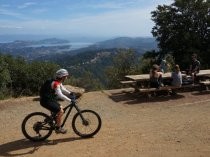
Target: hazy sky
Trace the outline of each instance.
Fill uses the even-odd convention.
[[[66,35],[77,34],[97,36],[128,36],[132,37],[143,36],[152,36],[151,31],[154,24],[151,20],[151,11],[156,9],[157,5],[170,4],[174,1],[170,0],[0,0],[0,35],[7,34],[48,34],[55,35],[53,34]]]

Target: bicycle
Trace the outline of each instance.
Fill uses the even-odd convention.
[[[83,138],[87,138],[92,137],[98,133],[101,127],[102,121],[99,115],[99,114],[92,110],[80,110],[77,104],[75,95],[74,95],[70,104],[68,105],[63,109],[66,114],[62,122],[61,128],[65,125],[65,124],[73,108],[75,108],[77,112],[73,117],[72,122],[72,127],[74,132],[79,136]],[[46,113],[40,112],[33,112],[26,116],[23,121],[21,127],[23,135],[28,139],[32,141],[43,141],[47,139],[52,133],[56,128],[56,114],[52,113],[50,114],[52,115],[47,115]]]

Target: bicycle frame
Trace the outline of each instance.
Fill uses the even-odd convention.
[[[70,104],[67,106],[63,108],[64,112],[65,113],[68,108],[69,108],[69,109],[67,113],[64,118],[63,122],[62,122],[61,126],[62,128],[65,124],[65,123],[67,120],[74,106],[76,110],[79,114],[81,110],[80,110],[76,104],[76,101],[74,100],[72,100],[71,104]],[[82,114],[80,114],[82,120],[85,121],[84,116],[83,118]]]

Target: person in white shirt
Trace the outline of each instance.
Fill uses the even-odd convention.
[[[175,71],[171,73],[171,77],[172,81],[171,84],[172,86],[181,87],[182,83],[182,76],[179,65],[175,65],[174,70]],[[174,95],[176,94],[175,90],[172,89],[172,90],[171,94]]]

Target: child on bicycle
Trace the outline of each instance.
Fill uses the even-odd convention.
[[[65,69],[59,69],[55,74],[55,79],[51,79],[46,81],[42,86],[40,90],[40,105],[54,113],[56,113],[56,128],[55,132],[64,134],[68,131],[67,130],[61,127],[62,117],[64,112],[62,106],[58,103],[57,98],[59,98],[63,100],[68,100],[66,101],[71,102],[71,100],[68,96],[73,92],[68,91],[63,85],[62,83],[64,82],[69,74],[67,70]]]

